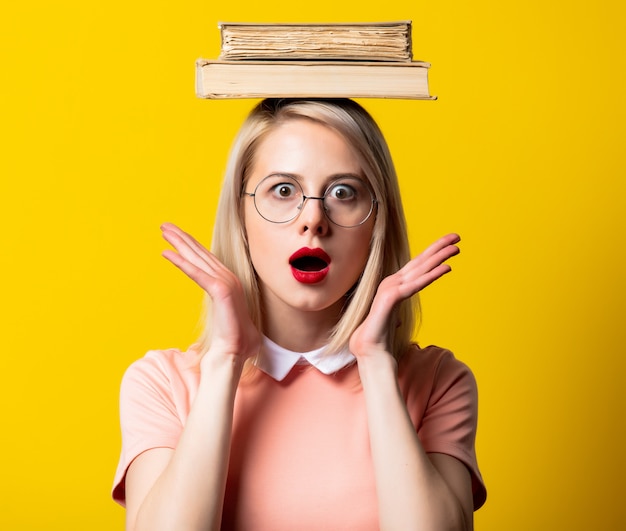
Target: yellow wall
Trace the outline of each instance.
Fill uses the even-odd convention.
[[[195,336],[201,297],[197,290],[161,258],[160,222],[170,219],[208,241],[225,155],[233,135],[252,101],[197,101],[193,84],[195,58],[218,55],[218,20],[317,21],[413,19],[415,58],[432,61],[431,84],[437,102],[364,101],[388,136],[402,180],[415,252],[446,231],[458,231],[465,240],[453,274],[424,293],[425,319],[419,340],[449,347],[473,368],[480,386],[479,460],[489,489],[488,504],[475,515],[478,531],[615,530],[623,526],[625,335],[624,177],[625,95],[624,6],[616,0],[553,2],[531,0],[510,3],[492,0],[433,2],[395,1],[392,6],[331,1],[228,2],[218,10],[215,2],[69,1],[6,2],[0,20],[0,92],[2,143],[0,160],[2,407],[0,528],[10,530],[122,530],[123,511],[108,499],[119,448],[117,397],[119,381],[125,366],[151,348],[187,345]]]

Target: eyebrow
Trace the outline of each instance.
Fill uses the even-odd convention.
[[[326,184],[329,184],[337,180],[344,178],[350,178],[359,180],[368,183],[364,176],[356,173],[348,172],[342,172],[340,173],[332,174],[327,177],[325,181]],[[263,178],[274,176],[283,176],[291,178],[297,181],[301,184],[306,178],[300,174],[296,174],[285,172],[272,172],[267,175]]]

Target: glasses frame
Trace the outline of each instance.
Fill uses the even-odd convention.
[[[328,184],[322,197],[305,195],[304,190],[298,180],[289,175],[282,175],[292,181],[297,185],[301,192],[302,200],[297,209],[297,213],[289,219],[282,221],[275,221],[268,218],[262,214],[258,207],[256,199],[258,187],[269,178],[278,176],[282,174],[272,174],[263,178],[256,186],[253,192],[242,191],[242,195],[253,198],[255,209],[260,216],[267,221],[276,224],[281,224],[288,223],[298,218],[304,208],[305,203],[309,199],[322,201],[323,211],[326,218],[335,225],[344,228],[353,228],[363,225],[371,216],[379,202],[367,182],[352,176],[339,177]],[[362,221],[353,225],[342,225],[333,220],[328,214],[328,210],[324,202],[328,193],[336,183],[346,179],[352,179],[362,181],[369,193],[371,198],[370,210]]]

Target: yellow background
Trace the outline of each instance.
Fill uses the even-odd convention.
[[[515,1],[351,3],[322,0],[307,5],[291,1],[187,2],[69,1],[5,2],[0,19],[2,156],[0,160],[2,408],[0,530],[122,530],[123,511],[108,498],[119,449],[117,397],[120,378],[127,365],[150,348],[185,346],[196,336],[201,296],[197,289],[161,258],[160,222],[175,221],[207,243],[228,146],[252,101],[202,101],[194,97],[194,60],[218,56],[218,21],[337,21],[414,20],[414,58],[432,61],[431,86],[438,102],[363,101],[386,133],[401,177],[414,252],[445,232],[458,231],[464,240],[452,274],[423,293],[425,315],[419,341],[447,346],[474,369],[480,388],[479,462],[490,493],[487,503],[475,516],[478,531],[623,530],[625,336],[624,159],[626,71],[623,3],[618,1]]]

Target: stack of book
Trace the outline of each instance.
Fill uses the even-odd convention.
[[[220,23],[221,53],[215,60],[200,59],[196,60],[196,94],[202,98],[326,97],[428,99],[436,99],[429,94],[428,77],[429,62],[413,60],[411,21],[362,23],[292,24]]]

